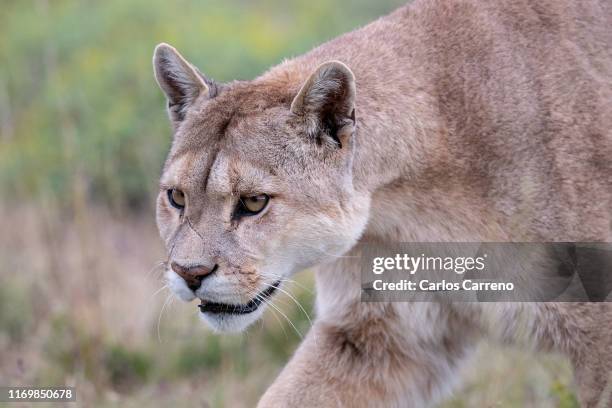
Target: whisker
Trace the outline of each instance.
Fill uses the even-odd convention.
[[[172,294],[169,294],[163,304],[158,317],[157,328],[158,343],[162,343],[161,336],[160,328],[162,316],[165,309],[169,302],[172,298]]]
[[[151,275],[164,267],[164,270],[167,263],[166,261],[159,261],[154,264],[154,265],[145,275],[146,278],[150,277],[150,275]]]
[[[295,285],[304,290],[308,292],[309,294],[314,295],[314,292],[309,288],[304,285],[299,283],[298,281],[287,278],[281,275],[271,273],[267,273],[265,274],[277,280],[278,280],[282,282],[287,282],[287,283]]]
[[[277,311],[288,321],[300,338],[300,339],[304,339],[302,334],[297,328],[294,324],[287,316],[287,315],[282,312],[277,306],[273,304],[270,300],[266,299],[260,295],[256,295],[264,304],[268,305]]]
[[[301,310],[305,315],[307,318],[311,328],[313,327],[313,323],[310,316],[309,315],[299,301],[292,296],[289,292],[279,287],[277,287],[277,289],[288,296]],[[314,330],[313,333],[313,339],[316,345],[317,344],[318,344],[317,336]],[[265,283],[263,283],[269,286],[273,286]]]
[[[150,296],[149,300],[153,298],[161,292],[166,289],[170,289],[169,288],[167,284],[164,284],[162,287],[157,290]]]
[[[280,289],[280,284],[276,289],[285,294],[298,306],[305,315],[307,318],[311,327],[312,327],[313,324],[311,319],[309,315],[299,301],[294,297],[287,291],[281,288]],[[271,286],[273,285],[270,285],[266,284],[266,285]]]
[[[276,319],[284,334],[287,341],[288,339],[288,335],[285,329],[284,325],[280,319],[277,315],[274,309],[270,309],[272,316]],[[251,290],[246,294],[250,297],[258,298],[263,301],[262,302],[262,303],[267,305],[269,303],[266,303],[266,299],[262,298],[259,294],[257,294],[255,290]],[[261,326],[260,326],[263,330],[264,323],[264,319],[261,319]]]
[[[288,340],[288,335],[284,327],[284,325],[280,319],[277,315],[275,310],[274,309],[270,309],[271,314],[272,314],[279,324],[285,336],[285,339]],[[263,323],[263,320],[262,321]],[[263,324],[262,325],[263,327]]]

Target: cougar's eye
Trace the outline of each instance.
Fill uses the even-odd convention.
[[[259,195],[251,196],[245,196],[240,198],[236,212],[234,216],[254,215],[262,211],[266,206],[269,201],[270,197],[264,193]]]
[[[168,198],[172,206],[178,209],[184,209],[185,205],[185,197],[184,193],[180,190],[176,189],[170,189],[167,191],[168,197]]]

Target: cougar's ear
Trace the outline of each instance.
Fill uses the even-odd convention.
[[[304,118],[309,135],[320,141],[339,147],[346,144],[354,131],[355,125],[355,102],[356,88],[354,74],[346,65],[338,61],[329,61],[319,66],[304,83],[291,105],[291,112]]]
[[[214,96],[211,91],[216,92],[216,85],[206,78],[191,64],[182,57],[174,47],[164,43],[160,43],[155,49],[153,59],[153,63],[155,78],[159,86],[166,96],[168,103],[168,110],[171,120],[177,122],[182,121],[189,106],[201,95]]]

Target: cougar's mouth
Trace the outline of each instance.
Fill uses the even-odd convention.
[[[202,300],[200,305],[197,305],[202,313],[223,314],[233,314],[237,315],[242,314],[247,314],[253,312],[258,309],[260,305],[274,293],[280,284],[280,281],[277,281],[245,304],[232,304],[209,302]]]

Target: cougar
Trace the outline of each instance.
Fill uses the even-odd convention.
[[[417,407],[434,405],[451,392],[459,368],[483,338],[563,353],[573,365],[580,402],[584,406],[612,406],[612,303],[525,303],[361,302],[359,247],[365,243],[430,242],[612,242],[612,1],[522,0],[511,1],[417,0],[366,26],[334,39],[301,56],[283,62],[253,80],[220,83],[208,78],[166,43],[156,46],[153,61],[156,80],[165,94],[173,133],[172,145],[163,170],[157,202],[157,223],[168,252],[167,278],[172,291],[184,301],[201,300],[199,316],[216,331],[241,331],[257,320],[291,275],[310,266],[316,269],[316,319],[300,347],[259,402],[259,407]]]

